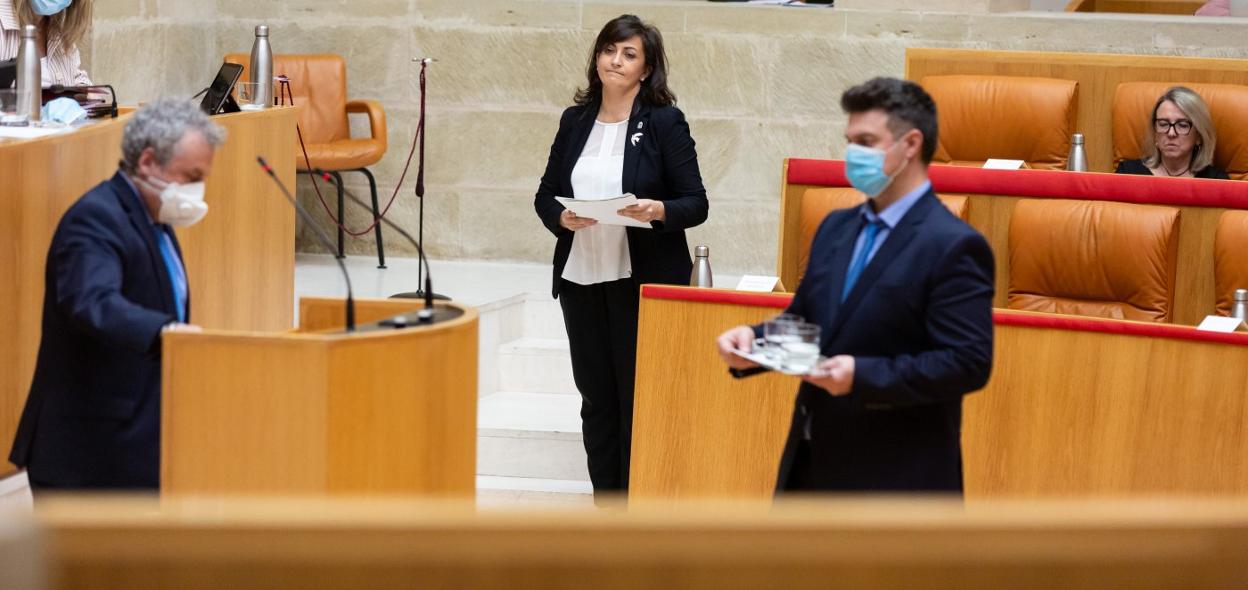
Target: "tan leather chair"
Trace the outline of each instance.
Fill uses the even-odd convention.
[[[1241,180],[1248,176],[1248,110],[1248,86],[1239,85],[1161,82],[1127,82],[1117,85],[1112,108],[1114,167],[1124,160],[1140,159],[1145,135],[1151,133],[1152,110],[1157,100],[1165,91],[1174,86],[1185,86],[1200,94],[1210,109],[1217,135],[1217,143],[1214,155],[1214,165],[1226,171],[1232,179]]]
[[[798,278],[799,282],[804,276],[809,259],[810,248],[815,234],[825,217],[833,211],[857,206],[865,201],[865,196],[855,189],[847,187],[829,187],[806,190],[802,198],[799,211],[800,243],[801,247],[798,254]],[[967,197],[962,195],[937,195],[942,203],[955,215],[964,221],[968,219],[969,202]]]
[[[1010,224],[1008,308],[1012,309],[1141,321],[1169,322],[1173,308],[1180,212],[1179,208],[1097,201],[1027,199],[1017,202]]]
[[[1023,160],[1030,169],[1064,169],[1068,158],[1071,136],[1075,131],[1078,85],[1076,81],[1049,78],[981,75],[943,75],[923,77],[920,82],[936,103],[939,129],[935,163],[973,166],[980,166],[990,158]]]
[[[360,172],[369,180],[374,219],[380,217],[376,180],[367,167],[378,163],[386,153],[388,142],[385,112],[379,102],[372,100],[347,100],[346,61],[339,55],[274,55],[273,71],[275,76],[288,76],[294,103],[299,109],[298,122],[307,154],[306,163],[301,147],[296,145],[297,168],[301,171],[321,169],[334,176],[338,186],[337,218],[342,222],[345,211],[341,172]],[[367,114],[370,124],[370,138],[357,138],[350,137],[348,113]],[[244,65],[242,80],[249,79],[249,54],[226,54],[225,62]],[[380,268],[386,268],[381,223],[374,228]],[[344,231],[338,227],[338,257],[344,256]]]
[[[1248,211],[1236,210],[1228,210],[1221,215],[1214,237],[1215,310],[1218,315],[1229,316],[1233,303],[1233,294],[1236,289],[1248,289]]]

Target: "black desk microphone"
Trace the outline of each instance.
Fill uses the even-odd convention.
[[[289,201],[306,224],[312,231],[326,251],[331,254],[340,268],[347,287],[345,324],[347,332],[355,332],[355,308],[353,296],[353,291],[349,275],[343,261],[336,256],[336,250],[333,246],[331,241],[317,225],[315,221],[305,208],[299,204],[263,157],[257,156],[258,163],[279,188],[285,197]]]

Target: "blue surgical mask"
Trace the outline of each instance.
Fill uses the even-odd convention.
[[[42,107],[42,111],[41,118],[46,121],[53,121],[69,125],[86,118],[88,114],[82,106],[74,99],[65,97],[61,97],[53,100]]]
[[[846,176],[853,187],[862,192],[869,198],[874,198],[883,192],[900,172],[905,168],[904,164],[890,175],[884,172],[884,168],[887,151],[850,143],[846,149]]]
[[[59,13],[65,10],[72,4],[72,0],[28,0],[32,9],[36,14],[44,16],[51,16]]]

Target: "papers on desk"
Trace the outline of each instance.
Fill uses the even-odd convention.
[[[652,228],[650,224],[619,215],[617,211],[626,207],[637,204],[638,200],[633,194],[626,194],[619,197],[601,200],[578,199],[561,197],[556,197],[556,200],[579,217],[594,219],[601,224],[645,228]]]

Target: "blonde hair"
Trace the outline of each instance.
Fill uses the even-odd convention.
[[[1190,171],[1194,174],[1212,165],[1216,144],[1216,133],[1208,107],[1200,95],[1187,87],[1176,86],[1169,89],[1158,99],[1153,108],[1143,143],[1143,163],[1149,167],[1155,167],[1161,164],[1161,157],[1156,142],[1155,122],[1157,111],[1163,102],[1169,101],[1175,104],[1187,117],[1191,122],[1198,139],[1191,156]]]
[[[50,31],[55,31],[59,36],[63,51],[70,52],[84,38],[91,23],[92,15],[92,0],[74,0],[70,6],[60,13],[49,17]],[[27,0],[15,0],[19,23],[39,25],[43,16],[35,13]]]

